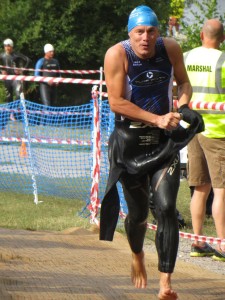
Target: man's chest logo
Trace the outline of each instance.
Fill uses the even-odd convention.
[[[153,70],[149,71],[145,71],[140,74],[131,80],[130,84],[133,86],[141,87],[145,87],[152,86],[163,83],[169,80],[170,78],[169,74],[166,73],[161,71],[156,70]]]

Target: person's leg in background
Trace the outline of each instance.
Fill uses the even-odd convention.
[[[206,204],[211,188],[211,182],[207,184],[195,187],[194,190],[193,195],[191,199],[190,208],[192,219],[192,225],[194,234],[199,235],[203,235],[203,228],[206,212]],[[195,244],[199,246],[204,246],[206,242],[202,242],[196,241]]]
[[[51,96],[51,87],[46,83],[40,83],[40,93],[41,101],[43,105],[50,106],[51,104],[50,98]]]
[[[214,196],[212,208],[212,215],[214,220],[216,231],[217,237],[222,240],[225,239],[225,150],[224,152],[225,146],[225,139],[211,139],[204,136],[200,135],[200,141],[201,145],[203,145],[208,167],[213,189]],[[216,250],[213,256],[213,259],[223,261],[225,261],[225,244],[217,245]]]
[[[225,239],[225,189],[221,188],[214,188],[214,196],[212,208],[212,213],[215,224],[217,235],[219,238],[224,239]],[[224,262],[225,260],[225,245],[221,245],[221,246],[218,245],[217,249],[220,251],[222,251],[224,255]]]
[[[48,83],[41,83],[40,86],[40,93],[41,101],[43,105],[48,106],[46,109],[46,111],[51,104],[51,86],[48,85]],[[44,125],[48,125],[50,122],[50,120],[51,116],[47,113],[43,115],[40,124]]]
[[[191,214],[192,222],[193,233],[197,235],[203,235],[204,233],[203,227],[206,214],[206,203],[211,190],[211,181],[210,177],[206,158],[203,150],[199,142],[200,134],[197,134],[191,141],[188,145],[188,180],[189,186],[193,191],[193,193],[190,204],[190,210]],[[212,256],[214,253],[214,249],[208,244],[204,242],[199,241],[195,241],[191,246],[190,256],[195,257]]]
[[[212,206],[214,195],[212,187],[211,189],[206,202],[206,215],[208,218],[212,216]],[[191,198],[192,198],[194,191],[195,188],[192,186],[190,186],[190,192]]]

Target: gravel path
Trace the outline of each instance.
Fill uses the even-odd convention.
[[[114,242],[99,241],[99,234],[97,229],[88,230],[80,228],[70,228],[61,232],[14,230],[0,228],[0,300],[127,300],[158,300],[158,279],[157,256],[152,241],[150,246],[145,246],[150,251],[146,251],[146,270],[148,278],[148,285],[146,289],[137,289],[131,284],[130,275],[130,267],[131,259],[130,250],[126,238],[122,234],[115,232]],[[179,256],[173,278],[173,285],[179,296],[179,300],[225,300],[225,276],[217,273],[219,268],[217,267],[214,272],[206,271],[206,264],[201,258],[201,267],[194,265],[197,259],[191,259],[191,263],[183,261],[183,253],[189,254],[189,241],[182,240],[180,244]],[[212,266],[225,266],[215,262]],[[208,263],[212,259],[207,259]]]

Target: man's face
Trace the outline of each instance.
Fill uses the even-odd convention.
[[[137,56],[143,59],[152,57],[155,53],[155,47],[156,41],[159,35],[158,28],[153,26],[136,26],[130,31],[129,35],[132,48]]]
[[[6,54],[8,54],[12,53],[13,49],[14,48],[10,45],[4,45],[4,49]]]
[[[45,54],[45,58],[50,59],[54,57],[54,51],[49,51]]]

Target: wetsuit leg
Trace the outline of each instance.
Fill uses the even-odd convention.
[[[22,92],[22,82],[17,80],[16,80],[14,81],[13,82],[13,88],[16,96],[16,100],[19,100],[20,99],[20,95]]]
[[[51,85],[51,106],[56,106],[57,102],[57,86],[53,85],[52,87]]]
[[[4,85],[5,89],[6,99],[5,99],[7,103],[11,103],[13,100],[13,90],[12,81],[10,80],[6,80],[5,82],[4,80]],[[5,129],[8,123],[10,115],[10,112],[8,111],[3,111],[0,113],[1,125],[0,123],[0,128],[1,130]],[[6,107],[9,109],[12,107],[8,106]]]
[[[5,87],[6,98],[6,102],[9,103],[13,101],[13,87],[12,83],[13,81],[6,80],[4,83]]]
[[[44,105],[49,106],[51,105],[51,97],[50,90],[51,92],[51,87],[46,84],[41,83],[40,86],[40,92],[41,100]]]
[[[157,171],[152,175],[151,180],[151,185],[152,189],[155,208],[155,212],[157,220],[156,245],[157,250],[158,254],[159,262],[158,268],[160,272],[171,273],[173,272],[176,260],[178,248],[179,238],[179,231],[178,222],[176,214],[176,200],[179,187],[180,179],[180,165],[179,154],[176,154],[168,161]]]
[[[120,182],[122,183],[124,195],[126,200],[128,209],[128,213],[125,220],[125,228],[127,236],[131,249],[135,253],[140,253],[142,250],[146,231],[147,227],[147,219],[149,211],[149,182],[148,175],[143,176],[138,178],[137,176],[128,174],[126,173],[121,176]]]

